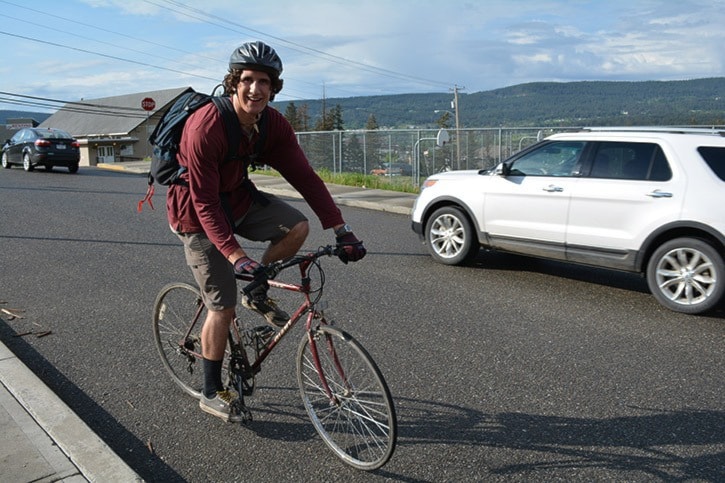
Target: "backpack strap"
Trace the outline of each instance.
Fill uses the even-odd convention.
[[[220,113],[224,122],[228,143],[228,152],[225,161],[239,159],[237,154],[242,138],[242,130],[236,112],[233,107],[231,99],[228,95],[221,97],[211,97],[212,101]]]

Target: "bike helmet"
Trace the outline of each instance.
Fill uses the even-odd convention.
[[[272,93],[269,100],[274,100],[275,95],[281,91],[283,86],[283,80],[279,78],[283,70],[282,63],[279,57],[273,48],[260,41],[248,42],[235,49],[230,58],[229,65],[230,72],[234,70],[242,70],[246,69],[264,71],[270,76],[272,83]]]
[[[276,78],[282,74],[283,69],[281,60],[273,48],[260,41],[248,42],[235,49],[230,58],[229,65],[229,69],[242,69],[261,70]]]

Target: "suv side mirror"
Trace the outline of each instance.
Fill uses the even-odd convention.
[[[500,164],[496,171],[496,174],[506,177],[510,176],[511,172],[511,164],[509,163],[503,163],[501,164]]]

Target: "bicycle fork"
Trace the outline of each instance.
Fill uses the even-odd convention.
[[[323,336],[325,340],[325,347],[329,354],[336,370],[344,384],[346,393],[350,391],[349,383],[343,367],[339,360],[337,353],[334,346],[332,337],[328,336],[323,333],[318,332],[314,335],[313,331],[308,331],[309,345],[316,371],[320,379],[320,382],[329,400],[331,405],[340,406],[342,402],[336,393],[332,389],[329,384],[321,363],[319,350],[317,342]]]

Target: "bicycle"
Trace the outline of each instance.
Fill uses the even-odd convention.
[[[247,327],[241,317],[235,316],[231,325],[223,372],[227,387],[235,390],[239,395],[238,408],[244,419],[243,424],[250,424],[253,418],[243,398],[254,393],[256,375],[260,372],[262,363],[296,323],[305,317],[305,334],[299,345],[296,361],[297,380],[304,406],[317,432],[329,448],[348,465],[363,470],[375,470],[386,464],[393,454],[397,439],[397,420],[392,397],[383,375],[366,349],[347,332],[334,326],[323,314],[324,304],[321,299],[326,279],[319,258],[337,255],[340,248],[328,245],[320,248],[315,252],[296,256],[287,261],[267,265],[255,275],[237,274],[237,280],[249,282],[241,291],[247,293],[266,280],[270,287],[302,294],[303,300],[286,324],[277,331],[268,326]],[[153,328],[155,343],[165,367],[176,384],[192,397],[200,398],[203,382],[201,339],[201,327],[207,314],[198,289],[188,283],[171,283],[162,288],[155,300],[153,311]],[[301,283],[290,283],[274,279],[282,270],[299,265]],[[313,288],[310,272],[315,266],[319,275],[318,287]]]

